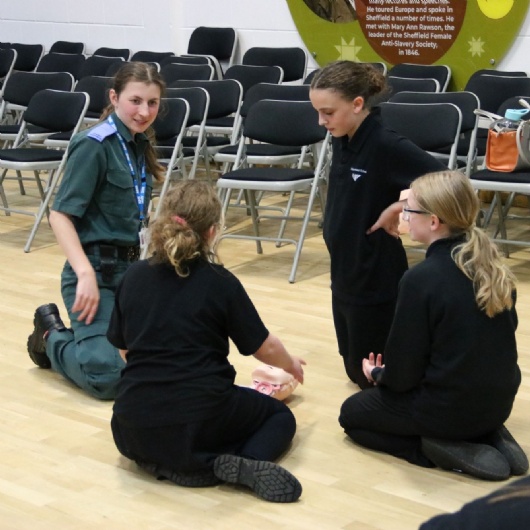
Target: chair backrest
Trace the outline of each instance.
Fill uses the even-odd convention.
[[[434,152],[439,151],[445,147],[451,147],[449,156],[448,167],[452,169],[456,168],[457,154],[457,147],[461,129],[462,117],[460,109],[452,103],[423,103],[419,104],[384,102],[379,105],[383,124],[388,128],[409,139],[425,151]]]
[[[104,75],[104,76],[109,77],[114,77],[123,65],[124,65],[129,61],[125,61],[117,62],[117,61],[109,65]]]
[[[37,92],[44,89],[52,89],[64,91],[72,91],[74,83],[73,76],[66,72],[49,73],[39,72],[13,72],[6,84],[4,92],[4,101],[11,104],[27,107],[33,95]]]
[[[465,157],[465,163],[466,167],[465,172],[469,175],[475,160],[477,131],[479,120],[475,110],[480,108],[480,102],[475,93],[464,91],[432,93],[424,92],[408,92],[404,91],[392,96],[389,101],[396,103],[425,104],[428,103],[451,103],[455,105],[460,109],[462,118],[461,127],[460,131],[462,135],[461,142],[462,148],[459,143],[457,154],[462,157]]]
[[[235,113],[238,113],[241,105],[242,97],[242,89],[241,85],[238,81],[230,79],[224,80],[200,81],[178,81],[171,84],[171,87],[178,88],[200,87],[205,89],[209,93],[210,101],[208,112],[208,119],[214,119],[229,116]]]
[[[315,76],[320,70],[321,69],[316,69],[311,71],[310,71],[305,78],[304,77],[303,84],[305,84],[310,85],[312,81]]]
[[[120,66],[124,63],[124,59],[120,57],[109,57],[94,55],[89,57],[88,57],[82,65],[79,72],[79,79],[88,76],[106,76],[108,70],[110,66],[115,64]]]
[[[35,70],[37,72],[70,72],[75,79],[79,78],[80,71],[86,59],[83,54],[55,53],[49,53],[42,56]]]
[[[214,73],[214,68],[209,64],[187,64],[171,63],[162,66],[160,72],[167,85],[168,85],[175,81],[184,80],[199,80],[204,81],[213,79]]]
[[[162,111],[158,114],[153,126],[155,133],[156,140],[161,143],[179,136],[183,131],[187,123],[190,107],[187,101],[182,98],[163,98],[161,101],[161,107]]]
[[[196,55],[198,56],[188,55],[175,55],[168,57],[164,58],[160,63],[161,68],[168,64],[182,64],[205,65],[203,64],[211,65],[212,63],[208,56],[204,56]]]
[[[390,89],[389,97],[402,91],[425,92],[440,92],[440,86],[438,81],[433,78],[406,78],[388,75],[387,82]]]
[[[101,76],[85,76],[79,80],[75,86],[74,92],[84,92],[88,94],[90,99],[87,111],[87,117],[98,118],[109,103],[109,98],[108,93],[112,85],[113,78]]]
[[[24,122],[52,131],[61,132],[67,132],[79,127],[80,123],[88,105],[88,94],[80,92],[70,92],[48,89],[37,91],[31,99],[27,108],[24,112],[23,117]]]
[[[445,92],[434,93],[430,92],[410,92],[404,91],[391,96],[388,102],[399,103],[421,104],[432,103],[451,103],[457,106],[460,110],[462,115],[461,131],[462,133],[476,129],[478,118],[474,111],[480,107],[480,102],[478,98],[474,93],[465,91]]]
[[[309,85],[305,84],[299,85],[281,85],[266,83],[260,83],[250,88],[246,95],[241,108],[241,114],[242,118],[246,117],[251,106],[257,102],[266,99],[273,100],[296,101],[309,101]]]
[[[166,98],[178,98],[185,99],[189,105],[189,115],[187,121],[188,126],[199,125],[203,124],[206,122],[210,98],[208,93],[204,88],[198,87],[190,87],[186,88],[166,88]]]
[[[511,96],[523,96],[530,95],[530,78],[523,77],[502,76],[487,74],[471,77],[466,86],[465,90],[475,93],[479,98],[482,109],[487,111],[496,113],[502,103]]]
[[[387,74],[387,67],[385,63],[381,62],[361,62],[361,64],[367,64],[372,66],[377,70],[383,75],[386,76]],[[311,82],[313,78],[317,73],[320,70],[318,69],[309,72],[303,81],[304,84],[311,84]]]
[[[243,88],[243,99],[251,87],[259,83],[264,83],[281,84],[283,77],[283,69],[278,66],[265,66],[243,65],[233,65],[226,70],[224,77],[224,79],[234,79],[240,82]]]
[[[499,115],[504,116],[507,109],[513,109],[528,108],[522,105],[518,102],[522,99],[529,103],[530,103],[530,95],[525,96],[514,96],[506,99],[500,106],[496,113]],[[525,119],[526,119],[530,116],[526,116]]]
[[[0,79],[5,81],[6,79],[12,72],[16,61],[17,53],[14,49],[0,49]]]
[[[305,51],[299,47],[252,47],[247,50],[243,56],[242,60],[242,64],[246,65],[265,66],[279,66],[283,69],[284,75],[283,81],[287,82],[300,80],[305,78],[307,63],[307,56]]]
[[[85,44],[82,42],[78,42],[64,41],[60,40],[53,43],[49,50],[49,53],[58,53],[79,54],[83,54],[85,50]]]
[[[221,62],[226,62],[227,66],[231,66],[234,60],[235,53],[237,42],[237,33],[234,28],[226,27],[211,27],[201,26],[194,29],[191,34],[189,39],[187,53],[195,55],[211,55]]]
[[[471,74],[470,78],[469,78],[468,82],[473,78],[478,77],[482,75],[494,75],[508,77],[528,77],[527,73],[523,71],[509,71],[490,69],[479,69]]]
[[[318,114],[309,101],[260,100],[251,106],[243,126],[243,136],[250,139],[277,145],[292,146],[303,146],[315,144],[323,140],[326,136],[326,129],[318,124]]]
[[[44,46],[41,44],[34,44],[12,43],[10,47],[17,51],[17,58],[15,64],[14,69],[18,71],[23,71],[30,72],[34,70],[44,52]]]
[[[131,50],[127,48],[98,47],[94,52],[93,55],[103,56],[108,57],[120,57],[124,59],[124,61],[129,61],[131,54]]]
[[[145,50],[141,50],[136,52],[131,56],[130,61],[135,61],[151,63],[155,62],[159,64],[164,58],[173,56],[175,54],[172,52],[160,52]]]
[[[436,79],[440,86],[439,91],[446,91],[451,77],[451,70],[449,66],[445,65],[426,65],[406,63],[402,63],[392,66],[389,70],[387,75],[391,76],[407,78],[432,79]]]

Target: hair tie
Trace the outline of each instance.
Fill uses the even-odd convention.
[[[183,226],[187,226],[186,220],[177,215],[175,215],[170,218],[173,220],[173,221]]]

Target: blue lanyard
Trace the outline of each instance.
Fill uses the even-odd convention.
[[[142,157],[142,163],[140,166],[140,187],[135,177],[136,173],[129,154],[125,140],[118,131],[113,119],[110,115],[107,120],[115,130],[130,170],[131,175],[133,179],[135,189],[136,199],[140,214],[140,221],[143,221],[145,217],[144,212],[146,189],[146,171],[145,158]]]

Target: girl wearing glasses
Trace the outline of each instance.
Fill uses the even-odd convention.
[[[331,259],[331,282],[333,315],[339,350],[348,377],[362,388],[372,386],[362,372],[362,360],[372,351],[383,351],[394,312],[398,282],[407,268],[407,260],[397,229],[402,206],[399,202],[400,192],[408,187],[413,179],[425,173],[444,169],[443,164],[408,140],[387,129],[381,124],[377,107],[372,109],[372,103],[386,91],[385,77],[370,65],[345,61],[339,61],[328,65],[318,72],[311,82],[310,98],[319,115],[319,123],[327,128],[333,136],[333,155],[330,173],[323,234]]]
[[[517,359],[516,339],[515,278],[503,262],[496,247],[475,223],[479,209],[479,201],[467,177],[458,172],[444,171],[423,176],[413,181],[404,211],[412,239],[428,245],[426,259],[406,273],[400,283],[395,315],[383,355],[371,353],[363,363],[364,375],[376,386],[349,397],[342,406],[339,420],[347,435],[360,445],[388,453],[424,467],[435,466],[465,472],[484,479],[504,480],[511,474],[518,475],[527,472],[529,460],[503,425],[508,418],[521,380]]]

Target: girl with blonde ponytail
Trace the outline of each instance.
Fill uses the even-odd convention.
[[[515,278],[503,261],[495,246],[475,223],[479,210],[479,201],[467,177],[458,172],[444,171],[425,175],[413,181],[403,212],[403,219],[409,223],[410,238],[428,245],[426,259],[406,273],[400,283],[396,310],[384,353],[371,353],[363,362],[364,373],[374,386],[350,397],[343,403],[339,420],[348,436],[361,445],[386,452],[420,466],[457,470],[488,480],[503,480],[512,475],[523,475],[528,469],[527,457],[503,424],[509,417],[521,378],[518,365],[515,333],[517,325]]]

